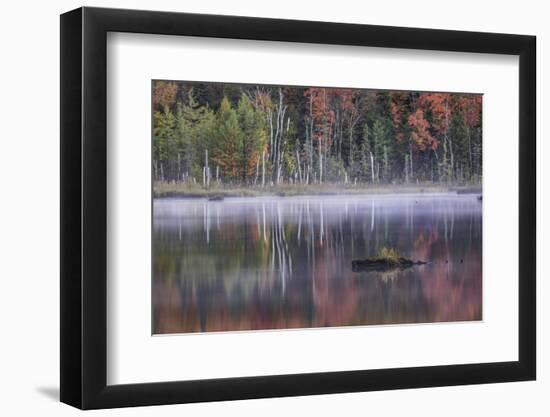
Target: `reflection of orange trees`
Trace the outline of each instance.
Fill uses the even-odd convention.
[[[410,255],[416,260],[420,259],[422,260],[429,261],[434,258],[432,252],[433,248],[433,244],[438,241],[438,233],[436,229],[431,228],[429,229],[425,229],[418,233],[418,236],[415,241],[413,247],[413,253]]]
[[[476,251],[470,251],[465,254],[465,261],[455,260],[448,263],[440,262],[429,267],[424,277],[423,296],[437,314],[434,321],[445,321],[450,319],[459,320],[481,319],[481,308],[482,286],[481,280],[474,280],[469,277],[481,276],[481,254]]]
[[[332,253],[335,249],[327,244],[323,248],[318,255],[314,264],[312,265],[313,271],[312,295],[315,308],[315,317],[312,324],[314,327],[335,326],[342,326],[356,324],[360,321],[358,315],[360,296],[356,283],[353,279],[346,279],[338,265],[330,261]],[[331,241],[334,236],[328,236],[326,241]]]
[[[209,221],[201,219],[192,227],[188,227],[181,238],[191,244],[181,246],[176,226],[173,239],[162,239],[155,246],[155,274],[153,290],[154,326],[157,333],[267,329],[467,320],[481,319],[481,253],[478,246],[468,246],[468,239],[479,238],[481,223],[473,224],[463,237],[451,232],[452,218],[425,227],[419,217],[389,225],[390,229],[399,230],[398,234],[388,233],[384,217],[375,217],[374,205],[356,209],[352,205],[339,211],[330,211],[320,203],[305,199],[297,199],[280,204],[272,200],[256,203],[246,212],[245,220],[235,222],[227,212],[225,221],[221,222],[215,217],[224,213],[211,203],[208,210],[198,209],[197,214],[208,213]],[[411,258],[438,262],[408,269],[382,272],[352,273],[351,261],[354,257],[375,255],[382,246],[409,249],[402,254]]]

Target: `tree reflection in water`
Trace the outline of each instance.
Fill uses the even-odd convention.
[[[480,320],[482,313],[482,209],[474,195],[431,195],[286,197],[227,198],[221,202],[198,199],[159,199],[154,201],[153,250],[153,313],[154,333],[174,333],[338,326]],[[430,264],[402,270],[354,273],[351,268],[351,260],[375,255],[383,246],[397,249],[400,253],[413,259],[428,260]]]

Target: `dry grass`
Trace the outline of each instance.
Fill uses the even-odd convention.
[[[397,250],[392,248],[382,247],[378,252],[376,259],[377,261],[381,261],[385,262],[389,264],[393,264],[395,265],[400,263],[401,256]]]
[[[452,192],[457,190],[442,185],[432,184],[399,185],[369,184],[330,184],[283,184],[263,187],[259,186],[233,186],[214,183],[207,189],[200,184],[167,182],[155,182],[153,188],[153,197],[180,197],[199,198],[222,197],[275,196],[324,195],[385,194],[426,193],[437,193]]]

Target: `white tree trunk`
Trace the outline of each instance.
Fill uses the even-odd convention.
[[[210,173],[208,163],[208,151],[209,150],[205,149],[205,184],[206,188],[209,188],[210,182]]]
[[[412,144],[412,140],[409,145],[409,155],[410,153],[409,159],[410,175],[410,179],[412,180],[414,179],[413,164]]]
[[[259,158],[257,159],[256,168],[256,172],[254,182],[254,186],[256,186],[259,175]]]
[[[319,184],[322,184],[323,168],[323,157],[321,149],[321,140],[320,138],[319,145]]]
[[[265,149],[262,154],[262,187],[265,187]]]
[[[299,153],[298,149],[296,149],[296,159],[298,171],[298,178],[300,183],[302,183],[302,175],[300,162]]]
[[[374,159],[372,151],[369,151],[371,164],[371,176],[372,182],[374,185],[375,180],[374,165]]]

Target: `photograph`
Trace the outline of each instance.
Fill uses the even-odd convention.
[[[152,334],[168,334],[471,321],[482,320],[482,94],[435,92],[165,80],[152,80]]]
[[[45,1],[6,2],[2,10],[2,160],[0,164],[2,269],[2,416],[83,417],[133,416],[138,417],[340,417],[369,413],[384,417],[549,416],[550,360],[544,359],[550,343],[550,277],[550,185],[550,122],[541,109],[550,110],[550,82],[540,82],[550,72],[550,23],[542,1],[507,2],[497,9],[491,2],[465,0],[444,5],[433,0],[377,2],[204,0],[198,2],[133,0]]]

